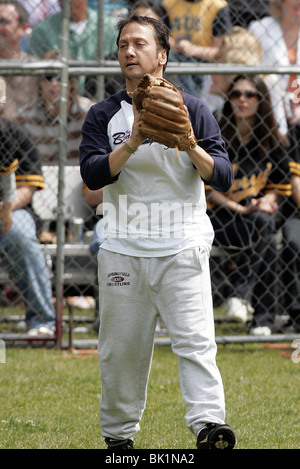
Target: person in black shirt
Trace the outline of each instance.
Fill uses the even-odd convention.
[[[300,161],[299,156],[296,151],[294,159],[290,161],[290,168],[292,189],[292,193],[290,197],[284,201],[284,204],[280,207],[282,224],[282,251],[281,255],[282,265],[282,282],[283,286],[280,301],[283,307],[283,312],[288,313],[289,317],[288,321],[283,324],[283,332],[300,332],[300,259],[299,255],[300,251]]]
[[[44,180],[41,169],[40,157],[33,140],[19,124],[0,117],[0,144],[19,160],[19,166],[16,172],[16,199],[12,204],[12,225],[7,233],[0,235],[0,250],[3,257],[3,263],[13,281],[21,293],[24,300],[26,315],[26,326],[30,335],[46,334],[54,336],[55,314],[52,302],[52,288],[49,273],[37,234],[37,222],[32,207],[32,198],[35,191],[44,189]]]
[[[230,190],[225,195],[212,190],[207,190],[210,207],[209,213],[216,233],[215,243],[219,245],[229,247],[235,252],[234,265],[228,275],[229,284],[228,299],[235,302],[232,316],[246,323],[247,317],[246,300],[250,301],[254,310],[250,333],[254,335],[271,335],[277,304],[277,262],[275,234],[275,216],[278,206],[277,202],[279,195],[289,195],[291,190],[289,174],[289,160],[288,141],[279,133],[272,110],[269,93],[264,81],[257,76],[238,76],[233,81],[224,104],[221,118],[219,123],[234,170],[234,181]]]

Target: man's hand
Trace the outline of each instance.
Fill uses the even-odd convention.
[[[276,201],[271,199],[267,196],[265,196],[255,200],[256,201],[258,210],[271,214],[272,214],[278,209],[278,205]]]
[[[5,234],[7,233],[10,228],[12,224],[12,204],[10,203],[2,203],[0,207],[0,234],[4,235]]]
[[[142,144],[145,139],[145,138],[142,134],[140,128],[140,113],[137,109],[134,102],[133,101],[133,106],[134,120],[133,124],[130,138],[126,142],[132,149],[137,150],[141,143]]]

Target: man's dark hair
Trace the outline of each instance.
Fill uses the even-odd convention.
[[[0,5],[6,4],[9,5],[13,5],[15,8],[19,16],[19,24],[20,26],[28,24],[29,19],[29,15],[26,9],[16,0],[0,0]]]
[[[137,23],[141,25],[150,26],[152,27],[155,33],[155,37],[157,45],[159,50],[166,50],[167,60],[168,60],[170,50],[169,37],[169,33],[167,28],[162,21],[154,19],[155,18],[144,16],[139,16],[133,13],[130,17],[120,19],[117,25],[118,30],[117,43],[118,48],[119,46],[119,40],[122,32],[125,26],[132,23]],[[166,69],[167,61],[163,68]]]

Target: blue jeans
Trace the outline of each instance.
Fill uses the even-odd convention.
[[[199,97],[202,89],[203,83],[204,75],[198,74],[200,75],[195,75],[179,74],[178,79],[180,88],[184,90],[187,93],[193,96]],[[170,51],[168,62],[178,62],[191,63],[191,65],[194,63],[205,63],[201,59],[197,59],[192,57],[186,57],[176,52]]]
[[[52,287],[48,268],[38,239],[36,233],[36,224],[31,214],[25,210],[21,209],[13,212],[13,223],[7,234],[0,236],[0,251],[3,255],[4,265],[13,281],[22,294],[25,303],[26,317],[26,324],[28,328],[38,327],[45,324],[54,327],[55,321],[55,312],[52,303]]]
[[[98,254],[99,248],[102,243],[104,240],[104,233],[103,218],[102,218],[95,224],[94,229],[93,237],[90,243],[90,249],[93,254],[94,254],[96,259]]]

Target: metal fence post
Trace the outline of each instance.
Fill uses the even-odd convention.
[[[56,294],[56,322],[57,348],[62,349],[62,332],[63,296],[64,255],[65,233],[65,204],[64,200],[65,178],[65,171],[67,148],[67,115],[68,111],[67,107],[69,71],[68,67],[69,57],[69,32],[70,10],[70,0],[66,0],[63,3],[62,13],[63,11],[62,36],[61,59],[64,65],[61,71],[61,85],[60,108],[60,125],[59,148],[59,171],[57,219],[57,246],[56,269],[56,280],[55,284]]]

